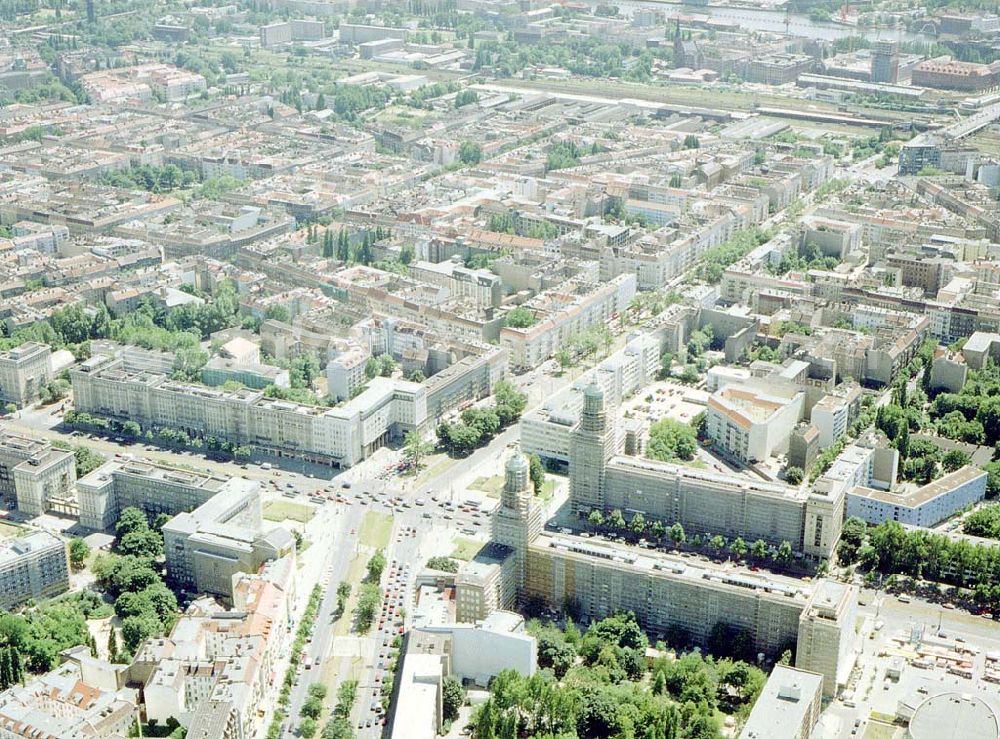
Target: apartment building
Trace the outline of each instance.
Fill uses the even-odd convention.
[[[859,646],[855,631],[857,619],[857,588],[836,581],[823,579],[817,583],[807,606],[800,615],[796,643],[796,666],[823,675],[823,697],[831,697],[837,693],[838,687],[846,684],[859,652]]]
[[[357,390],[363,386],[367,379],[365,372],[366,364],[372,353],[365,347],[352,342],[338,342],[330,351],[329,357],[326,367],[326,374],[329,394],[339,399],[347,399],[353,396]]]
[[[629,516],[641,512],[647,521],[658,520],[669,526],[679,521],[689,534],[721,534],[730,538],[739,536],[749,541],[760,538],[776,546],[785,541],[811,559],[829,559],[838,541],[845,514],[845,499],[848,491],[859,485],[888,489],[894,481],[899,460],[894,450],[880,448],[875,441],[867,439],[844,449],[828,470],[807,490],[780,483],[724,474],[617,453],[613,425],[606,417],[599,387],[591,386],[580,418],[570,433],[569,479],[571,511],[582,517],[596,509],[606,514],[616,509]]]
[[[968,465],[914,490],[895,492],[860,486],[855,488],[847,496],[847,515],[861,518],[871,524],[876,525],[888,521],[896,521],[903,524],[924,527],[932,527],[963,510],[983,500],[986,493],[987,473],[979,467]]]
[[[925,60],[914,67],[910,80],[914,86],[971,92],[982,92],[998,86],[998,73],[991,65],[962,62],[945,56]]]
[[[265,562],[288,556],[294,552],[294,544],[290,534],[279,526],[265,531],[263,524],[259,482],[168,467],[142,460],[109,461],[77,482],[81,526],[97,530],[111,530],[125,507],[137,507],[151,517],[163,513],[173,517],[163,528],[168,577],[179,587],[194,593],[208,593],[231,600],[234,576],[241,572],[257,572]]]
[[[281,558],[259,574],[237,576],[235,611],[221,611],[210,602],[198,601],[176,622],[169,636],[149,639],[139,648],[130,670],[130,678],[142,684],[147,719],[161,724],[176,719],[192,739],[251,739],[263,732],[267,712],[263,710],[288,632],[288,608],[294,585],[294,562]]]
[[[542,293],[523,305],[536,315],[537,322],[526,328],[504,327],[500,332],[500,345],[507,350],[511,366],[515,369],[530,369],[545,361],[573,337],[594,327],[607,324],[617,314],[627,309],[636,291],[636,278],[634,274],[621,274],[604,283],[590,283],[573,280],[567,281],[560,287]]]
[[[987,361],[1000,362],[1000,334],[977,331],[970,335],[962,348],[962,355],[969,368],[975,370],[982,370],[986,365]]]
[[[175,585],[188,592],[213,594],[228,601],[232,601],[234,577],[240,573],[256,573],[264,563],[295,554],[294,541],[289,531],[281,527],[263,528],[259,482],[233,477],[209,500],[191,512],[180,512],[163,526],[164,546],[168,576]]]
[[[54,535],[44,531],[32,531],[21,536],[0,543],[0,609],[9,610],[29,600],[39,600],[52,597],[66,591],[69,586],[69,562],[65,542]]]
[[[80,646],[60,652],[60,664],[53,670],[30,679],[23,685],[17,684],[0,694],[0,739],[23,739],[27,737],[57,737],[61,739],[113,739],[128,736],[139,719],[139,703],[137,690],[125,687],[129,669],[127,665],[113,664],[92,657],[88,647]]]
[[[46,345],[34,342],[28,342],[8,351],[0,353],[0,402],[13,404],[20,408],[38,401],[40,388],[52,380],[51,361],[51,349]]]
[[[616,407],[626,398],[637,392],[658,376],[660,364],[661,342],[653,336],[644,334],[630,339],[625,347],[603,361],[593,370],[566,389],[523,416],[519,425],[521,446],[525,453],[538,455],[546,464],[564,467],[570,463],[570,430],[578,422],[584,403],[585,390],[593,383],[599,387],[609,407]]]
[[[230,480],[225,476],[174,468],[143,460],[134,459],[121,461],[115,460],[107,462],[77,481],[77,492],[80,508],[80,525],[94,531],[112,531],[124,508],[133,507],[141,509],[151,518],[162,513],[171,516],[196,509],[224,489]]]
[[[6,430],[0,430],[0,495],[16,498],[17,508],[26,515],[38,516],[54,508],[69,507],[69,502],[73,497],[73,487],[76,480],[75,457],[71,451],[54,449],[47,440],[22,435]]]
[[[809,420],[818,432],[818,441],[820,448],[827,448],[846,433],[850,417],[850,405],[847,399],[833,395],[826,395],[813,406]]]
[[[780,53],[753,58],[750,62],[747,79],[751,82],[773,85],[781,85],[794,82],[800,74],[810,71],[816,63],[812,57],[805,55]]]
[[[707,411],[705,432],[720,451],[745,463],[763,461],[777,453],[787,451],[789,439],[792,431],[803,415],[805,394],[798,386],[770,381],[756,383],[750,382],[739,385],[729,385],[715,392],[709,399]]]
[[[491,543],[478,552],[472,560],[462,566],[455,577],[456,620],[460,623],[475,623],[484,619],[497,610],[511,610],[516,608],[518,595],[515,585],[518,575],[515,571],[516,561],[510,548],[498,543]]]
[[[81,411],[122,420],[133,420],[145,427],[166,427],[180,429],[195,436],[225,439],[237,444],[248,444],[262,452],[342,467],[351,467],[394,438],[401,438],[410,430],[423,428],[427,420],[426,390],[420,384],[374,377],[365,391],[342,406],[330,408],[269,399],[262,392],[245,388],[229,390],[175,382],[160,374],[128,370],[121,359],[96,356],[71,371],[76,409]]]
[[[781,727],[782,735],[788,739],[810,739],[822,711],[823,675],[779,664],[774,667],[740,734],[741,739],[769,739],[777,727]]]
[[[314,21],[298,19],[261,26],[259,31],[261,47],[267,48],[297,41],[310,41],[323,39],[325,34],[325,24],[321,21]]]

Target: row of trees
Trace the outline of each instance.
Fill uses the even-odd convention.
[[[715,284],[721,280],[725,268],[736,262],[758,246],[767,242],[774,236],[773,232],[756,226],[738,231],[724,243],[706,250],[699,268],[699,276],[708,283]]]
[[[360,633],[368,633],[378,613],[383,594],[379,582],[386,565],[386,560],[383,550],[377,550],[369,560],[366,567],[366,580],[361,586],[358,599],[355,608],[355,626]]]
[[[888,521],[873,527],[867,527],[862,519],[850,518],[844,525],[838,550],[838,557],[843,564],[855,564],[862,569],[887,575],[902,574],[916,578],[965,587],[972,587],[981,593],[983,587],[992,588],[1000,581],[1000,548],[972,543],[964,539],[953,540],[946,536],[923,529],[907,530],[897,522]],[[1000,611],[1000,588],[995,604]]]
[[[580,333],[574,335],[563,341],[561,348],[553,355],[562,368],[566,368],[572,366],[578,361],[594,355],[602,348],[605,355],[609,352],[613,339],[612,333],[608,326],[602,323],[597,323]]]
[[[133,190],[144,190],[156,193],[170,192],[179,188],[190,187],[198,183],[201,178],[196,170],[184,170],[174,164],[160,165],[138,164],[125,169],[112,171],[104,173],[101,178],[102,184]]]
[[[527,396],[519,391],[510,381],[502,380],[496,383],[493,394],[494,400],[492,406],[481,408],[475,407],[466,409],[462,414],[460,423],[442,422],[437,429],[438,444],[449,453],[466,454],[488,442],[503,429],[508,427],[519,419],[527,404]]]
[[[240,445],[212,436],[201,437],[193,436],[182,430],[165,427],[154,426],[144,430],[137,422],[105,418],[69,409],[64,416],[64,423],[73,428],[101,434],[119,434],[130,439],[141,440],[171,448],[204,451],[212,456],[221,457],[241,463],[248,462],[252,454],[252,448],[247,445]],[[89,471],[103,462],[103,458],[96,459],[92,456],[97,454],[88,450],[83,455],[88,461]],[[77,454],[77,474],[81,477],[81,455]]]
[[[794,551],[790,542],[784,541],[777,547],[771,546],[761,538],[749,544],[741,536],[730,540],[722,535],[706,533],[689,537],[681,523],[677,522],[668,527],[660,520],[647,521],[644,515],[638,511],[627,521],[620,509],[615,509],[606,516],[598,509],[593,509],[587,517],[587,524],[598,532],[622,536],[632,540],[645,539],[659,545],[669,544],[677,548],[686,547],[697,550],[702,550],[716,557],[731,557],[737,560],[747,559],[756,564],[762,564],[770,560],[780,565],[787,565],[793,560]]]
[[[317,584],[311,592],[308,602],[298,626],[290,651],[289,662],[278,698],[278,706],[275,711],[266,734],[266,739],[279,739],[283,733],[283,723],[287,716],[287,709],[296,678],[296,674],[301,661],[301,655],[306,642],[309,638],[315,625],[322,597],[322,588]]]
[[[321,732],[321,739],[353,739],[354,733],[350,721],[350,715],[357,696],[357,680],[345,680],[339,687],[337,693],[337,701],[332,711],[331,716]],[[300,732],[305,739],[309,738],[300,727]]]

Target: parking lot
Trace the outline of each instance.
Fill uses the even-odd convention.
[[[887,726],[898,713],[904,716],[928,697],[948,692],[966,693],[980,697],[1000,714],[1000,631],[993,620],[917,599],[900,600],[895,596],[883,593],[873,596],[869,590],[861,599],[868,604],[859,608],[859,645],[862,651],[847,686],[823,715],[815,735],[828,739],[847,736],[874,737],[892,736]]]

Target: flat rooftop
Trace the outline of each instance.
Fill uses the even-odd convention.
[[[802,670],[779,664],[775,666],[762,691],[740,735],[741,739],[766,739],[777,735],[777,726],[784,729],[783,735],[797,735],[797,729],[803,724],[815,698],[822,693],[823,675]]]
[[[902,494],[862,487],[858,487],[853,491],[854,495],[867,499],[905,508],[914,508],[922,505],[932,500],[980,477],[985,478],[987,474],[984,470],[972,465],[967,465],[911,492]]]
[[[583,560],[600,560],[616,563],[631,570],[694,583],[704,583],[752,591],[761,596],[786,599],[804,605],[813,591],[813,586],[795,578],[769,573],[755,573],[745,567],[731,563],[716,564],[708,560],[688,558],[621,544],[613,544],[573,535],[543,532],[530,546],[535,549],[555,549],[574,559]]]

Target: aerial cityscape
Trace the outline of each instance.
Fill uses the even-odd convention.
[[[0,739],[1000,739],[1000,2],[979,0],[0,0]]]

